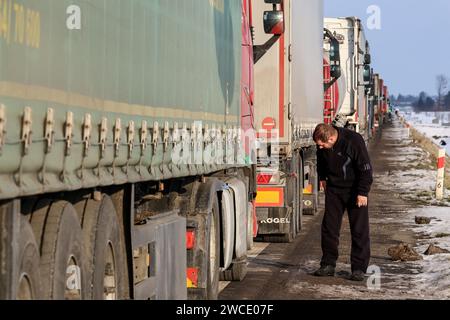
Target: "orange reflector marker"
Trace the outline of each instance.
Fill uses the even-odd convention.
[[[307,194],[308,195],[313,194],[313,186],[312,184],[308,184],[303,190],[303,194]]]
[[[186,232],[186,248],[189,250],[194,248],[195,244],[195,230],[191,229],[189,231],[189,228]]]
[[[284,203],[284,189],[282,188],[258,188],[257,190],[256,205],[258,207],[282,207]]]
[[[186,271],[187,277],[187,288],[197,288],[198,286],[198,268],[187,268],[187,273]]]
[[[438,159],[438,163],[437,165],[438,169],[441,169],[445,167],[445,157],[441,157]]]
[[[271,174],[258,174],[257,177],[257,183],[260,184],[269,184],[271,179],[273,175]]]

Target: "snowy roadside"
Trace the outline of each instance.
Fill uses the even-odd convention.
[[[450,155],[450,112],[414,112],[410,109],[407,109],[407,111],[401,112],[401,116],[410,124],[417,130],[423,134],[431,140],[438,146],[445,148],[447,155]]]
[[[429,153],[407,141],[403,141],[399,153],[390,159],[398,164],[398,169],[390,171],[388,179],[384,179],[385,183],[382,188],[393,195],[399,197],[412,204],[414,208],[398,219],[405,227],[414,231],[417,236],[417,242],[414,246],[414,250],[424,259],[412,262],[392,262],[393,265],[403,264],[421,272],[414,272],[399,279],[394,277],[389,285],[390,288],[408,288],[406,297],[415,297],[421,299],[445,299],[450,298],[450,254],[424,255],[431,243],[445,249],[450,250],[450,201],[446,196],[443,201],[436,200],[434,196],[436,180],[436,166],[432,161]],[[422,217],[431,218],[431,223],[420,225],[415,223],[415,217]],[[441,128],[441,133],[450,135],[450,128]],[[435,134],[437,131],[423,130],[428,134]],[[397,135],[402,136],[402,129],[398,129]],[[420,126],[413,124],[415,128],[419,130]],[[450,194],[449,190],[446,190],[446,195]],[[389,274],[383,275],[389,278]]]

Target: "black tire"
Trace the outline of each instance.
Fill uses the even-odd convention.
[[[247,265],[247,259],[243,260],[245,261],[233,262],[232,264],[227,270],[220,272],[220,280],[223,281],[242,281],[245,277],[247,273],[248,270]]]
[[[217,196],[214,196],[211,215],[208,220],[207,237],[206,236],[207,242],[207,276],[206,299],[209,300],[217,300],[219,292],[219,275],[220,253],[220,234],[219,209],[218,200]],[[215,249],[211,250],[213,245]]]
[[[41,248],[41,244],[44,232],[46,219],[52,203],[51,199],[41,199],[34,206],[32,215],[30,220],[32,229],[34,233],[36,241],[38,248]]]
[[[45,220],[45,224],[41,246],[41,259],[40,263],[42,292],[44,299],[52,299],[56,300],[71,299],[77,300],[86,298],[86,277],[81,228],[77,215],[71,204],[65,201],[57,201],[52,204]],[[39,222],[40,219],[32,219],[32,225],[34,220]]]
[[[289,243],[293,242],[296,236],[296,229],[295,231],[296,225],[295,221],[296,217],[295,212],[295,208],[296,207],[292,208],[291,219],[290,218],[291,221],[288,233],[281,236],[279,242],[284,243]]]
[[[19,269],[17,285],[17,291],[16,300],[38,300],[42,298],[41,294],[40,273],[40,265],[39,267],[40,260],[39,249],[37,245],[33,231],[30,224],[25,216],[21,216],[20,225],[20,232],[18,244],[18,253]]]
[[[85,245],[85,252],[87,269],[88,289],[88,299],[101,300],[127,299],[126,292],[128,292],[128,280],[126,270],[125,247],[121,239],[119,223],[115,208],[109,196],[104,195],[101,201],[87,200],[83,214],[83,238]]]

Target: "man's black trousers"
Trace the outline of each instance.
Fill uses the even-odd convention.
[[[327,265],[335,266],[339,255],[338,250],[340,233],[344,211],[347,209],[350,224],[352,240],[351,257],[351,262],[352,272],[358,270],[366,272],[369,264],[370,256],[369,218],[368,211],[368,207],[357,207],[356,203],[357,199],[357,194],[351,191],[344,193],[336,192],[327,187],[325,201],[325,213],[322,224],[321,241],[323,254],[321,264],[322,266]]]

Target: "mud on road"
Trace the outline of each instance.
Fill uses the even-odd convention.
[[[370,196],[369,205],[371,236],[371,264],[374,270],[378,269],[381,273],[379,278],[370,278],[368,282],[354,282],[349,280],[351,239],[347,215],[345,215],[341,232],[340,255],[336,270],[336,277],[320,278],[311,275],[319,266],[321,256],[320,237],[320,227],[323,214],[323,207],[318,216],[308,217],[301,233],[292,244],[276,244],[256,243],[250,254],[248,276],[241,282],[221,283],[222,290],[219,298],[230,300],[277,300],[350,299],[421,299],[450,297],[447,292],[441,292],[437,286],[426,283],[430,268],[425,268],[424,262],[396,262],[387,254],[390,247],[403,243],[408,244],[414,247],[421,241],[421,233],[415,232],[414,217],[410,215],[415,208],[435,205],[448,206],[448,203],[435,203],[431,192],[435,182],[435,167],[431,156],[407,136],[407,130],[396,120],[392,123],[385,124],[381,134],[369,144],[369,149],[374,170],[374,182]],[[433,277],[435,284],[440,280]]]

